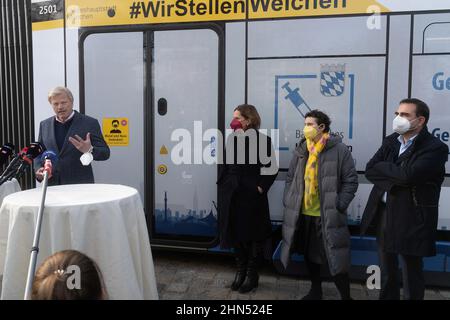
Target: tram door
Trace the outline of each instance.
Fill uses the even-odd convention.
[[[113,32],[89,34],[82,43],[82,78],[80,91],[84,98],[84,110],[86,114],[97,118],[101,123],[104,135],[111,148],[111,156],[108,161],[95,163],[93,172],[97,183],[118,183],[138,188],[144,205],[152,243],[206,247],[211,246],[217,234],[217,212],[216,208],[217,194],[217,165],[214,161],[217,147],[217,130],[219,110],[219,36],[213,29],[188,29],[133,32]]]

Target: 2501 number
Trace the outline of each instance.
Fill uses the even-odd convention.
[[[48,14],[57,13],[57,9],[56,5],[50,5],[46,6],[42,6],[38,7],[40,8],[39,14],[42,15]]]

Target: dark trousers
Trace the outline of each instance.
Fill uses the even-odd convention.
[[[381,272],[381,290],[379,300],[400,300],[400,283],[399,260],[399,256],[401,261],[404,298],[406,300],[423,300],[425,288],[423,270],[423,258],[419,256],[399,255],[396,253],[388,253],[383,250],[385,238],[390,236],[386,232],[386,213],[385,204],[381,203],[379,211],[379,218],[377,230],[378,253]]]
[[[321,266],[328,268],[328,263],[325,252],[323,241],[321,219],[320,217],[313,217],[301,214],[300,221],[300,228],[298,233],[299,251],[304,254],[305,261],[311,281],[311,292],[315,294],[317,298],[322,295],[321,282]],[[342,299],[346,300],[350,299],[350,282],[348,273],[343,274],[334,275],[333,279]]]
[[[309,260],[305,256],[305,262],[308,270],[311,283],[311,293],[321,297],[322,293],[321,282],[322,282],[321,275],[321,264],[317,264]],[[340,294],[342,300],[351,300],[350,293],[350,281],[348,273],[337,274],[337,275],[333,276],[333,280]]]
[[[234,248],[237,258],[241,258],[241,260],[246,260],[246,265],[250,264],[255,267],[257,267],[261,264],[263,257],[263,251],[264,241],[249,241],[247,242],[237,242]]]

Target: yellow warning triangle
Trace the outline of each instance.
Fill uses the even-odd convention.
[[[163,145],[160,149],[160,154],[163,155],[167,155],[168,153],[168,151],[165,145]]]

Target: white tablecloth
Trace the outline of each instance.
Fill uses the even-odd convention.
[[[15,179],[10,180],[12,181],[7,181],[1,185],[0,186],[0,206],[1,206],[3,199],[10,194],[17,192],[21,190],[20,186],[17,180]]]
[[[37,269],[45,258],[60,250],[72,249],[81,251],[96,261],[102,273],[110,299],[158,299],[153,262],[144,213],[138,191],[130,187],[119,185],[93,184],[80,184],[48,187],[40,239]],[[0,271],[3,270],[2,299],[23,299],[34,232],[42,189],[34,189],[12,194],[4,198],[3,204],[0,209]]]

